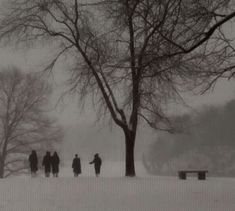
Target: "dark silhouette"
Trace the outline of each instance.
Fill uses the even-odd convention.
[[[28,160],[30,164],[31,173],[32,177],[36,176],[36,173],[38,169],[38,160],[37,155],[35,150],[32,150],[31,154],[29,156]]]
[[[58,155],[57,152],[54,152],[53,157],[52,155],[51,160],[52,172],[54,177],[58,177],[59,170],[59,166],[60,160]]]
[[[93,162],[92,160],[89,164],[93,164],[94,162],[95,173],[97,177],[98,177],[100,173],[100,169],[102,164],[102,162],[101,158],[100,158],[98,153],[97,152],[94,156]]]
[[[45,173],[45,177],[49,177],[50,176],[51,168],[51,156],[49,151],[47,151],[45,157],[44,155],[42,164],[44,167]]]
[[[73,158],[73,161],[72,166],[75,178],[76,176],[77,178],[80,173],[81,175],[81,164],[80,159],[76,153],[74,160]]]

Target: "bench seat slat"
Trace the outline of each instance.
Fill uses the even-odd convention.
[[[208,170],[182,170],[178,171],[178,173],[179,179],[186,180],[187,176],[186,177],[187,173],[197,173],[199,181],[200,180],[205,180],[206,178],[206,173],[208,173]]]
[[[208,173],[208,170],[181,170],[178,172],[191,173]]]

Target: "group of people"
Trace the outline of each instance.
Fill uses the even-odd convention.
[[[51,155],[49,151],[47,151],[42,161],[42,165],[44,168],[45,173],[45,177],[50,177],[50,174],[52,171],[53,177],[58,177],[59,171],[59,169],[60,159],[56,151],[51,157]],[[37,154],[35,150],[32,150],[31,154],[30,154],[28,159],[30,164],[31,173],[32,177],[35,177],[38,170],[38,159]],[[76,153],[74,160],[73,158],[72,167],[75,178],[76,176],[77,178],[80,173],[81,175],[81,163],[80,159]],[[95,172],[96,176],[98,177],[100,173],[100,169],[102,164],[102,161],[97,152],[94,156],[94,159],[88,164],[94,164]]]
[[[51,172],[53,172],[52,173],[54,177],[58,177],[59,170],[59,166],[60,160],[58,155],[57,152],[53,152],[55,153],[51,156],[50,152],[48,150],[42,160],[42,165],[44,168],[45,173],[45,177],[49,177]],[[36,173],[38,169],[38,161],[37,154],[35,150],[32,150],[31,155],[30,153],[28,161],[29,160],[32,177],[36,176]]]
[[[47,151],[45,156],[43,157],[42,166],[44,166],[45,173],[45,177],[49,177],[50,176],[50,172],[52,171],[53,177],[58,177],[59,170],[59,166],[60,160],[58,156],[57,152],[53,152],[55,153],[51,156],[49,151]]]
[[[93,160],[90,162],[88,163],[90,164],[94,164],[95,172],[97,178],[99,176],[102,163],[102,162],[101,158],[100,158],[98,153],[97,152],[94,156]],[[80,159],[76,153],[74,160],[73,158],[72,166],[74,174],[75,178],[76,177],[80,174],[81,174],[81,163]]]

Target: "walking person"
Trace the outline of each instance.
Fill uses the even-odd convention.
[[[28,160],[30,164],[31,174],[32,177],[36,177],[36,173],[38,169],[38,161],[37,154],[35,150],[32,150],[31,154],[29,156]]]
[[[89,164],[94,164],[95,172],[97,178],[99,176],[102,163],[102,162],[101,158],[100,158],[98,153],[97,152],[94,156],[93,162],[92,160]]]
[[[52,157],[51,156],[51,161],[52,171],[53,177],[58,177],[59,170],[59,166],[60,160],[58,155],[56,151],[55,151]]]
[[[73,158],[72,166],[74,174],[74,177],[78,177],[79,174],[81,174],[81,163],[80,159],[76,153],[74,160]]]
[[[47,151],[45,156],[43,158],[42,166],[44,166],[45,173],[45,177],[49,177],[50,176],[51,168],[51,156],[49,151]]]

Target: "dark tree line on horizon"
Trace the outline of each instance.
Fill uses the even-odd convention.
[[[234,129],[235,121],[235,100],[232,100],[221,106],[204,106],[195,113],[192,112],[175,117],[175,123],[181,133],[171,134],[162,133],[150,147],[143,159],[145,167],[150,173],[160,175],[175,175],[179,169],[205,169],[209,170],[210,175],[217,176],[235,176],[235,133]]]

